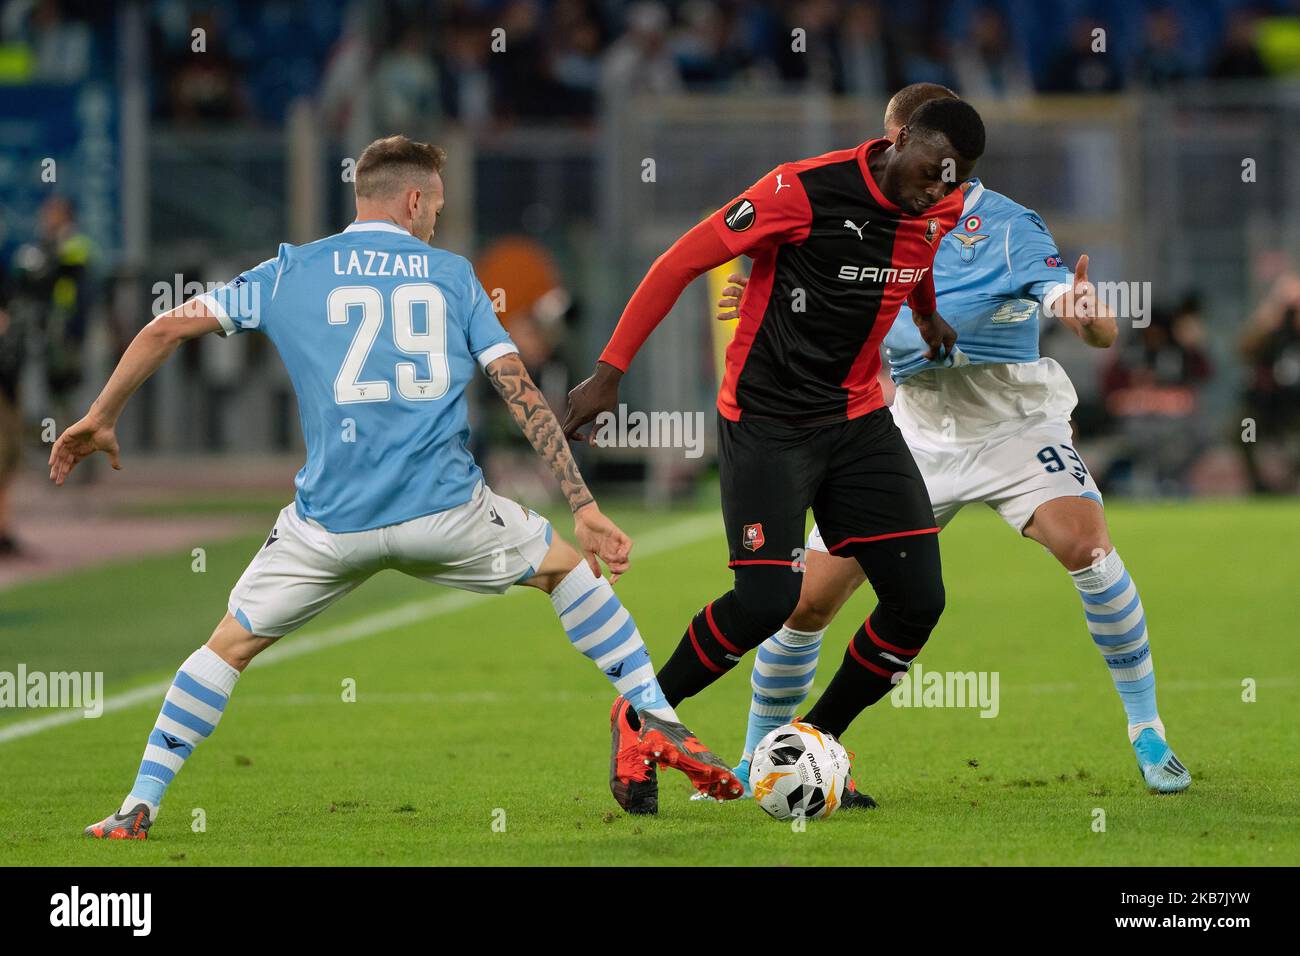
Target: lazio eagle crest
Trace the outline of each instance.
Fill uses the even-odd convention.
[[[971,262],[974,257],[978,243],[990,237],[985,234],[979,234],[969,235],[955,232],[951,235],[961,243],[960,257],[963,262]]]

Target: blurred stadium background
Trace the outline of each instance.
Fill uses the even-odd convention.
[[[0,545],[0,585],[241,529],[222,502],[233,495],[259,502],[257,527],[287,498],[302,447],[290,383],[267,343],[254,336],[191,343],[134,401],[121,426],[127,471],[106,483],[104,465],[84,471],[77,515],[53,496],[42,469],[54,433],[80,414],[133,334],[190,283],[220,282],[274,253],[278,241],[309,242],[351,220],[350,162],[373,137],[401,132],[448,148],[448,207],[435,242],[472,258],[487,289],[505,289],[503,318],[555,407],[589,368],[645,267],[682,231],[777,163],[878,136],[888,93],[909,81],[942,81],[976,104],[991,130],[980,177],[1043,215],[1069,263],[1087,251],[1094,280],[1151,283],[1150,326],[1122,325],[1119,345],[1097,353],[1047,322],[1043,349],[1066,366],[1079,391],[1080,446],[1109,496],[1221,496],[1295,493],[1300,451],[1300,3],[920,0],[906,4],[827,0],[692,0],[628,3],[611,0],[449,0],[435,3],[266,0],[3,0],[0,4]],[[634,408],[705,412],[711,450],[714,322],[706,284],[696,283],[652,341],[623,389]],[[583,464],[597,488],[619,488],[653,508],[690,494],[711,466],[711,452],[691,461],[678,449],[587,449]],[[552,488],[484,388],[478,395],[476,442],[497,490],[539,503]],[[807,52],[792,51],[793,30],[802,30]],[[175,498],[188,500],[183,516],[166,512]]]

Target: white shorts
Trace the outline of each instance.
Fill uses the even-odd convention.
[[[229,613],[253,634],[278,638],[302,626],[375,573],[390,568],[430,582],[482,593],[499,593],[535,574],[549,548],[553,533],[548,521],[520,504],[495,494],[480,482],[471,500],[455,508],[377,529],[339,534],[327,531],[315,521],[301,517],[292,503],[282,510],[269,537],[234,587],[228,602]]]
[[[899,387],[891,410],[924,478],[939,528],[945,527],[965,504],[981,502],[993,508],[1015,531],[1022,532],[1039,506],[1060,497],[1084,497],[1102,503],[1101,491],[1074,446],[1069,418],[1078,398],[1066,374],[1054,360],[1045,358],[1033,363],[1009,365],[978,365],[922,372]],[[827,551],[815,526],[806,545],[810,550]]]

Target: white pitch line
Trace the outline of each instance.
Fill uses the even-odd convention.
[[[494,691],[427,691],[393,692],[366,691],[358,695],[357,702],[380,705],[428,704],[451,705],[517,703],[533,700],[561,703],[587,699],[591,695],[569,691],[559,690],[524,694]],[[338,702],[340,696],[336,693],[240,694],[240,706],[280,707],[320,706]],[[1237,682],[1229,680],[1169,680],[1158,685],[1162,691],[1183,692],[1223,692],[1240,686]],[[1081,683],[1022,684],[1002,683],[1014,692],[1026,692],[1032,694],[1056,694],[1094,689]],[[1276,689],[1296,685],[1296,679],[1288,677],[1259,679],[1258,686],[1265,689]],[[901,709],[970,710],[974,707],[938,706],[929,707],[912,705]],[[824,691],[825,685],[815,684],[808,698],[813,700]]]
[[[250,667],[266,666],[332,647],[367,638],[393,629],[455,612],[501,596],[468,592],[454,591],[432,599],[411,602],[306,636],[294,638],[291,642],[276,644],[254,659]],[[686,519],[645,534],[634,540],[633,559],[645,558],[695,543],[718,533],[719,515],[707,514]],[[26,737],[85,719],[80,710],[66,710],[0,727],[0,744]],[[114,713],[147,703],[158,704],[173,682],[169,679],[109,696],[104,703],[102,714]],[[506,598],[523,593],[523,588],[507,591]]]

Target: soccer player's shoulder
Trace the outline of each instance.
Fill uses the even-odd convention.
[[[1015,223],[1016,225],[1035,228],[1046,232],[1047,228],[1043,219],[1033,210],[1017,202],[1004,194],[985,188],[977,212],[983,213],[986,219],[993,218],[1006,223]]]
[[[835,150],[811,157],[786,163],[778,167],[774,172],[785,172],[796,174],[820,167],[843,163],[856,163],[858,147]]]
[[[444,270],[462,272],[474,272],[473,263],[466,257],[440,248],[425,246],[430,255],[431,265]]]

